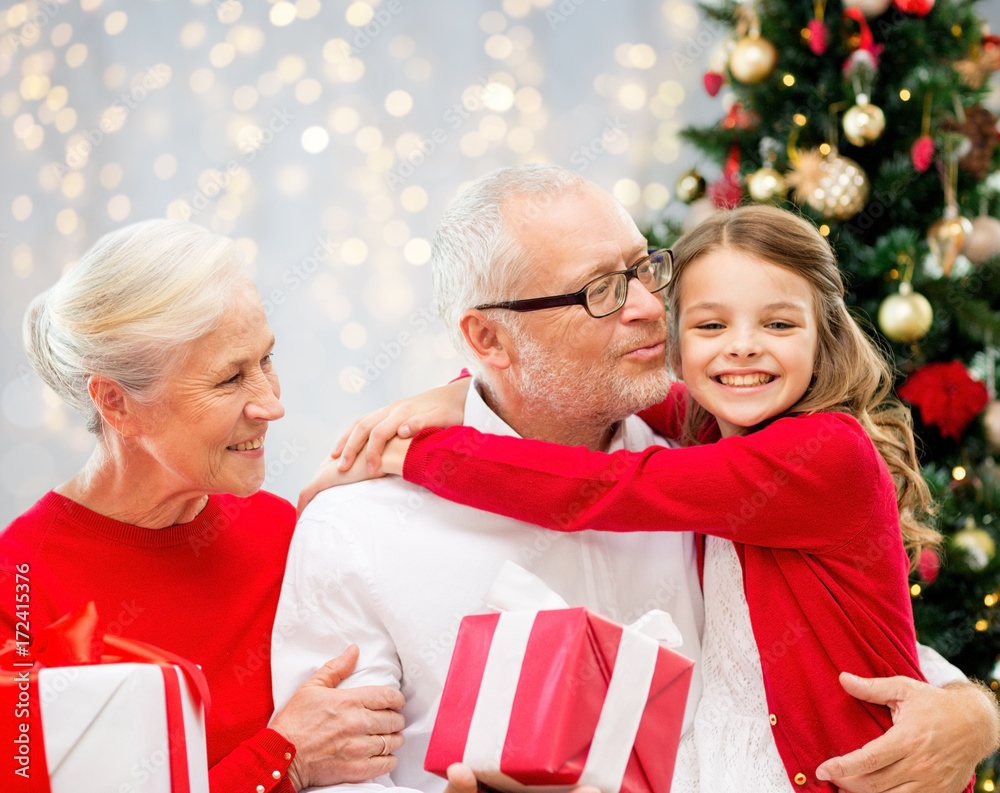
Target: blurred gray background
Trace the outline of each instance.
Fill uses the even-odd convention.
[[[80,467],[94,445],[81,420],[29,371],[20,339],[25,307],[106,231],[137,220],[167,216],[189,219],[238,240],[252,263],[278,341],[275,352],[286,416],[269,430],[267,488],[293,501],[343,428],[363,412],[452,378],[462,366],[433,313],[428,250],[437,219],[462,185],[499,166],[528,161],[550,161],[579,171],[618,197],[640,223],[687,212],[673,197],[677,176],[694,165],[713,179],[719,170],[677,140],[681,126],[718,121],[733,100],[725,88],[714,100],[702,88],[702,75],[723,35],[704,25],[693,0],[470,0],[462,3],[439,0],[245,0],[36,0],[0,5],[0,475],[0,527]],[[980,3],[994,30],[1000,30],[1000,3]]]

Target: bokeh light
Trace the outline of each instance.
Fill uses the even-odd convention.
[[[146,3],[78,0],[54,3],[57,13],[34,31],[26,23],[39,4],[13,1],[0,15],[0,134],[5,135],[4,182],[9,188],[0,211],[0,264],[8,330],[0,388],[21,380],[26,361],[16,330],[28,302],[70,267],[103,233],[142,219],[164,217],[187,220],[239,241],[278,339],[278,366],[288,397],[288,415],[272,429],[278,439],[304,437],[310,449],[274,487],[286,497],[308,479],[309,455],[349,417],[455,375],[461,360],[435,317],[430,268],[432,239],[441,213],[460,188],[499,166],[532,161],[554,162],[579,171],[618,198],[642,226],[676,210],[672,188],[690,158],[680,135],[698,101],[718,112],[701,85],[702,63],[680,69],[672,55],[691,41],[700,20],[694,0],[667,0],[623,12],[612,3],[560,3],[556,0],[502,0],[494,4],[449,6],[448,19],[418,13],[415,5],[374,0],[270,0],[266,3],[208,0]],[[0,495],[31,487],[35,479],[14,469],[9,450],[20,449],[52,481],[66,479],[94,441],[69,407],[45,402],[37,379],[3,402],[9,434],[0,465]],[[371,361],[401,333],[411,334],[413,345],[373,376]]]

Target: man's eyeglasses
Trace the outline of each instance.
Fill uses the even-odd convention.
[[[526,312],[570,305],[582,305],[591,317],[600,318],[613,314],[624,306],[627,298],[629,281],[634,277],[651,293],[655,294],[667,286],[672,278],[673,258],[670,249],[661,249],[652,252],[628,269],[602,275],[590,281],[580,290],[571,294],[492,303],[476,306],[477,310],[497,308]]]

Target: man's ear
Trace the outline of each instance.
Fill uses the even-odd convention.
[[[120,436],[132,437],[138,434],[140,429],[135,412],[135,402],[125,391],[120,384],[108,378],[93,374],[88,380],[88,392],[102,418],[103,422]]]
[[[488,318],[484,312],[476,309],[468,309],[460,317],[459,324],[466,341],[473,353],[485,366],[500,370],[506,369],[511,366],[510,345],[510,336],[504,329]]]

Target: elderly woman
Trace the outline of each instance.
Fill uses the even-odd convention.
[[[98,443],[85,468],[50,492],[0,534],[0,556],[4,561],[0,621],[13,638],[14,565],[31,565],[31,627],[34,632],[90,599],[115,632],[159,646],[201,665],[214,697],[206,728],[212,793],[282,791],[370,779],[393,770],[403,722],[400,692],[383,686],[341,690],[334,687],[354,669],[356,647],[326,664],[273,719],[270,668],[271,631],[296,511],[289,503],[261,490],[268,423],[283,416],[278,379],[272,359],[274,337],[239,248],[229,240],[182,221],[154,220],[133,225],[103,237],[51,288],[31,303],[24,325],[31,366],[64,401],[83,414]]]

